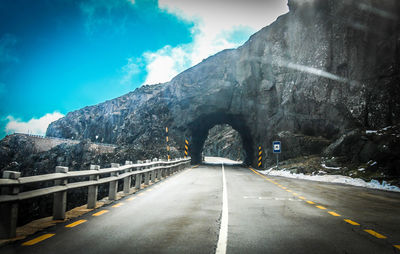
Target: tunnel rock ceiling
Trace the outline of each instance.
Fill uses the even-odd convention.
[[[83,139],[131,146],[135,149],[152,151],[156,157],[165,154],[165,126],[169,127],[170,144],[176,156],[183,156],[184,138],[189,139],[192,157],[195,163],[200,160],[200,154],[209,129],[218,124],[229,124],[240,133],[247,156],[245,162],[256,165],[257,146],[263,146],[266,162],[272,159],[271,142],[277,139],[283,142],[283,158],[295,157],[299,155],[321,153],[323,149],[343,135],[354,129],[380,128],[399,122],[400,114],[399,64],[400,58],[400,39],[399,18],[393,19],[373,11],[375,7],[385,13],[400,13],[399,1],[328,1],[324,0],[304,1],[290,1],[289,13],[281,16],[275,22],[256,33],[241,47],[220,52],[178,75],[167,83],[141,87],[130,93],[109,101],[68,113],[65,117],[51,124],[46,132],[48,136]],[[361,3],[372,8],[359,8]]]

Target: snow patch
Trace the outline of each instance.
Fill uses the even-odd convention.
[[[321,166],[326,169],[330,169],[337,170],[341,169],[341,167],[330,167],[325,165],[327,164],[323,163],[322,162]]]
[[[241,161],[236,161],[225,158],[219,157],[213,157],[205,156],[205,162],[211,164],[223,164],[221,163],[228,164],[240,164],[243,162]]]
[[[380,182],[374,179],[372,179],[369,183],[359,178],[352,178],[347,176],[339,175],[305,175],[302,173],[298,174],[292,173],[289,171],[284,169],[282,170],[274,170],[274,168],[270,168],[270,169],[259,172],[265,175],[279,176],[298,179],[302,179],[314,181],[325,182],[345,184],[349,185],[362,187],[389,191],[400,192],[400,188],[396,186],[392,186],[385,181]]]

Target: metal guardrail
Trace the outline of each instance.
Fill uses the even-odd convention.
[[[190,158],[168,161],[154,160],[138,161],[135,165],[131,161],[127,161],[121,166],[116,163],[112,163],[110,168],[106,168],[100,169],[99,165],[91,165],[89,170],[77,171],[68,172],[68,167],[56,166],[56,173],[24,177],[20,177],[20,172],[8,171],[3,171],[3,177],[0,181],[1,194],[0,199],[1,212],[0,217],[0,238],[12,238],[16,236],[16,229],[18,213],[18,202],[24,200],[51,194],[53,194],[53,220],[61,220],[65,219],[66,206],[67,202],[67,191],[78,188],[88,187],[87,204],[87,208],[91,209],[96,207],[98,188],[99,185],[109,183],[109,200],[114,200],[117,198],[118,180],[123,180],[123,192],[127,194],[134,188],[139,190],[143,181],[146,186],[151,182],[159,181],[164,177],[184,168],[190,164]],[[23,192],[19,191],[21,186],[28,184],[45,182],[47,181],[54,181],[54,186]],[[76,182],[68,183],[68,180],[77,177],[89,177],[89,180],[84,180]],[[135,178],[135,186],[131,188],[132,178]]]

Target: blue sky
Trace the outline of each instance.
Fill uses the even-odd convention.
[[[198,63],[205,58],[223,49],[237,47],[246,41],[250,35],[273,21],[280,15],[287,12],[286,0],[206,0],[202,1],[182,0],[162,0],[156,1],[140,0],[3,0],[0,3],[0,138],[8,133],[25,132],[44,134],[47,125],[70,111],[120,96],[144,84],[154,84],[168,81],[183,70]]]

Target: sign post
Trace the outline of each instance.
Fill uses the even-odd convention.
[[[279,141],[273,141],[273,153],[275,153],[277,158],[277,166],[276,166],[278,170],[279,157],[279,153],[281,153],[281,142]]]
[[[189,143],[187,139],[185,137],[185,145],[184,158],[186,159],[188,156],[188,150],[189,146],[188,148],[189,144]]]

